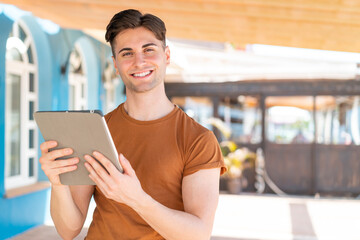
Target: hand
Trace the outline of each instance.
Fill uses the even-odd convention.
[[[62,185],[60,181],[59,175],[62,173],[73,171],[77,168],[77,163],[79,163],[79,158],[75,157],[64,160],[55,160],[55,159],[66,156],[71,155],[74,151],[70,148],[60,149],[49,152],[49,149],[57,146],[57,141],[47,141],[40,144],[41,153],[42,155],[39,160],[42,169],[45,173],[52,185]]]
[[[95,151],[92,155],[105,167],[103,167],[92,157],[86,154],[84,157],[86,161],[85,165],[90,174],[88,175],[97,185],[100,189],[103,194],[108,198],[127,205],[135,209],[137,204],[146,194],[143,190],[134,170],[131,166],[129,161],[120,153],[119,160],[122,167],[123,167],[124,173],[122,173],[114,166],[110,160],[100,153]]]

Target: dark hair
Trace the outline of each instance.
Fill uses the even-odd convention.
[[[106,41],[110,43],[112,50],[113,55],[115,58],[114,47],[114,40],[117,35],[121,32],[127,29],[134,29],[138,27],[143,27],[147,29],[153,33],[158,40],[162,41],[164,49],[166,45],[166,28],[164,22],[159,18],[151,14],[145,14],[143,15],[140,11],[132,9],[128,9],[120,12],[114,15],[110,21],[106,28],[106,32],[105,37]]]

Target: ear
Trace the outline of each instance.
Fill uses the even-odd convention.
[[[170,50],[168,46],[167,45],[165,49],[166,61],[167,65],[171,64],[170,63]]]
[[[112,60],[113,60],[114,67],[116,70],[116,74],[119,75],[119,72],[116,64],[116,60],[115,60],[114,56],[112,56]]]

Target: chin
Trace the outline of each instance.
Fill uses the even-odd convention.
[[[145,84],[133,85],[129,88],[133,91],[137,93],[143,93],[148,92],[155,89],[156,88],[163,82],[161,81],[157,81],[155,82],[147,83]]]

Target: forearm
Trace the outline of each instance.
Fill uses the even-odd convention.
[[[155,230],[166,239],[171,240],[188,240],[195,239],[199,240],[206,239],[206,240],[210,239],[212,228],[212,223],[213,219],[208,219],[205,221],[198,217],[189,213],[182,211],[174,210],[167,207],[161,204],[153,199],[148,195],[143,202],[139,205],[133,207],[143,219]]]
[[[184,177],[182,184],[182,197],[185,211],[178,211],[169,208],[156,201],[143,190],[134,170],[124,156],[120,155],[120,162],[124,169],[124,173],[120,173],[112,164],[109,160],[100,153],[93,152],[98,161],[88,155],[85,158],[87,162],[85,165],[90,174],[89,176],[97,185],[106,197],[117,202],[125,204],[133,209],[155,230],[161,235],[167,239],[174,240],[193,240],[191,239],[204,240],[210,238],[213,222],[218,200],[219,190],[219,176],[220,172],[218,168],[201,170],[188,176]],[[104,167],[100,166],[100,162]]]
[[[82,228],[85,218],[79,209],[76,205],[73,199],[69,186],[63,186],[52,186],[51,193],[51,200],[50,207],[51,215],[58,233],[62,236],[63,239],[72,239],[79,234]]]

